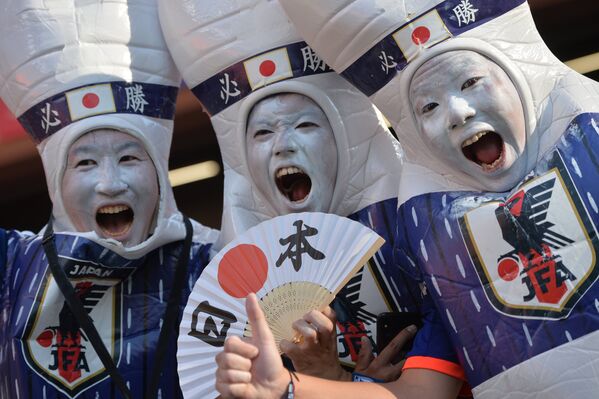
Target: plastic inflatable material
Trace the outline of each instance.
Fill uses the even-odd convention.
[[[260,222],[279,215],[273,198],[258,189],[248,165],[246,145],[246,131],[249,113],[260,100],[279,93],[297,93],[308,97],[324,112],[332,129],[337,149],[337,172],[331,201],[325,209],[302,209],[298,206],[295,211],[325,211],[358,220],[385,238],[386,243],[342,295],[350,299],[337,308],[340,321],[338,327],[344,338],[339,346],[342,359],[349,364],[356,361],[360,336],[367,334],[375,340],[376,314],[393,310],[414,310],[419,297],[417,286],[412,286],[392,263],[391,242],[393,238],[397,187],[401,170],[401,151],[397,142],[388,131],[380,114],[367,98],[330,69],[302,40],[288,21],[277,1],[255,0],[240,0],[221,2],[208,0],[176,1],[163,0],[159,4],[160,18],[166,41],[187,85],[198,97],[209,114],[220,145],[225,171],[225,199],[219,248],[244,231]]]
[[[49,194],[53,204],[56,232],[71,232],[75,229],[65,210],[60,187],[69,148],[80,136],[93,129],[112,128],[129,133],[143,143],[156,168],[160,189],[160,203],[154,231],[151,237],[139,246],[126,248],[115,241],[101,239],[92,231],[83,235],[127,257],[135,258],[163,244],[184,237],[184,230],[181,217],[177,210],[168,179],[168,159],[172,134],[175,100],[180,81],[180,76],[169,54],[160,31],[154,23],[156,17],[155,0],[128,2],[124,0],[107,3],[88,3],[74,6],[72,1],[53,2],[51,7],[31,7],[27,2],[4,0],[0,3],[0,95],[7,106],[20,121],[37,143],[44,166]]]

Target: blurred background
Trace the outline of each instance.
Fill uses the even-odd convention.
[[[175,195],[180,211],[210,227],[219,228],[221,219],[223,182],[222,165],[218,145],[208,117],[202,110],[200,104],[188,89],[182,89],[178,98],[174,137],[171,151],[170,166]],[[47,191],[41,162],[34,145],[0,101],[0,228],[38,231],[47,221],[51,206]],[[588,77],[599,81],[599,0],[529,0],[538,29],[549,47],[557,57]]]

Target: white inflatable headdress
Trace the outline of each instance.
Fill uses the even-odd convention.
[[[409,100],[409,86],[415,71],[426,61],[439,54],[454,50],[469,50],[479,53],[498,64],[509,76],[517,89],[523,106],[527,132],[527,171],[531,170],[539,157],[553,145],[576,114],[599,109],[599,85],[566,67],[550,52],[537,32],[527,2],[523,0],[348,0],[307,1],[280,0],[288,15],[310,46],[334,69],[372,99],[395,127],[406,156],[400,191],[400,203],[414,195],[433,190],[466,189],[484,190],[489,188],[462,172],[448,169],[446,164],[431,154],[418,130]]]
[[[209,113],[220,144],[225,170],[223,229],[223,244],[253,225],[277,215],[267,198],[254,187],[246,159],[245,142],[247,118],[253,106],[262,99],[277,93],[299,93],[311,98],[326,114],[333,129],[338,150],[338,169],[334,194],[329,212],[345,216],[376,202],[396,196],[401,163],[401,153],[398,143],[389,133],[380,114],[368,99],[325,65],[302,40],[288,20],[278,2],[266,0],[242,0],[224,1],[202,0],[178,1],[162,0],[159,5],[160,19],[166,40],[186,83],[200,100],[205,110]],[[259,66],[265,61],[275,68],[261,71]]]
[[[155,0],[74,2],[70,0],[58,0],[50,2],[34,2],[15,0],[1,0],[0,5],[0,96],[36,142],[44,165],[49,192],[53,205],[55,231],[74,232],[75,228],[66,213],[61,192],[61,183],[69,148],[80,136],[92,130],[103,128],[116,129],[133,135],[143,143],[156,168],[160,187],[160,202],[154,232],[149,239],[133,247],[126,248],[114,240],[102,240],[93,231],[81,234],[127,257],[137,257],[161,245],[184,237],[184,228],[175,204],[167,173],[175,104],[180,78],[164,42],[159,25]]]

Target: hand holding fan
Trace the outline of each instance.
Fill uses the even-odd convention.
[[[226,337],[231,335],[250,336],[244,305],[246,296],[252,292],[256,293],[277,343],[282,339],[291,340],[296,334],[291,324],[310,310],[324,308],[332,301],[336,294],[380,247],[385,241],[370,229],[349,219],[330,214],[312,212],[291,214],[274,218],[253,227],[230,243],[218,253],[202,273],[195,285],[183,314],[178,341],[178,369],[181,387],[185,398],[216,398],[218,394],[214,387],[216,366],[214,358],[222,349]]]

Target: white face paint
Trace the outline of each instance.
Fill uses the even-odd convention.
[[[127,247],[136,245],[147,239],[150,233],[159,198],[158,180],[154,164],[140,141],[131,135],[111,129],[99,129],[84,135],[74,142],[69,150],[66,169],[62,181],[62,198],[68,217],[79,232],[95,231],[100,237],[116,239]]]
[[[516,88],[506,73],[495,63],[483,56],[472,51],[461,50],[444,53],[425,62],[415,73],[410,86],[410,101],[420,131],[433,154],[445,161],[448,167],[471,176],[490,191],[506,191],[512,188],[526,175],[527,158],[525,150],[527,140],[523,107]]]
[[[328,211],[332,200],[337,174],[337,149],[333,132],[327,117],[320,107],[309,98],[299,94],[286,93],[266,98],[256,104],[249,115],[246,133],[246,146],[248,165],[255,185],[267,198],[280,215],[304,211]]]

